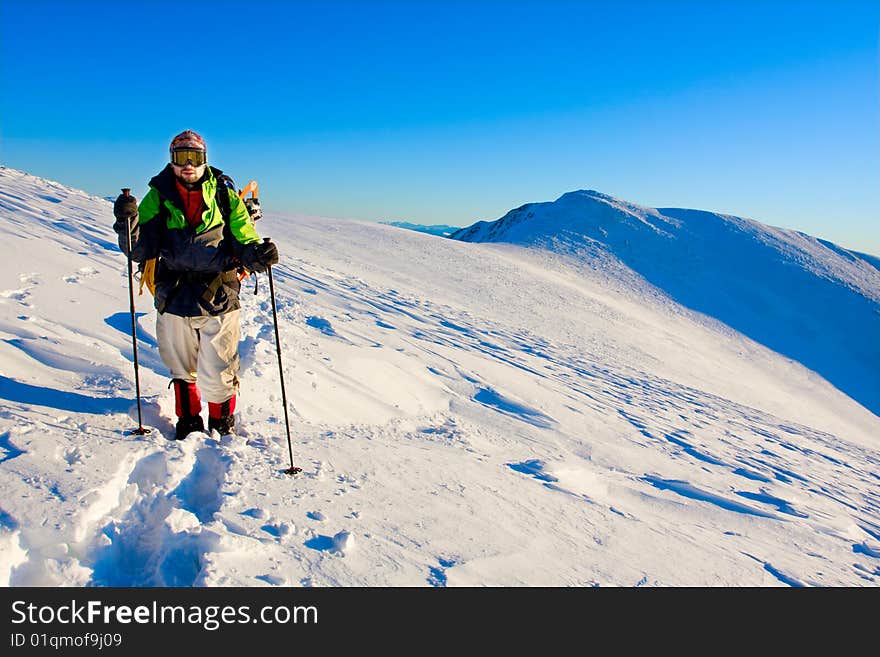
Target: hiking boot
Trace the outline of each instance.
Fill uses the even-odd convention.
[[[209,430],[216,430],[220,436],[231,435],[235,435],[235,421],[233,415],[226,415],[228,416],[214,417],[209,417],[208,424]]]
[[[234,395],[225,401],[220,403],[209,402],[208,406],[209,414],[208,424],[209,430],[216,430],[220,436],[231,435],[235,435],[235,426],[234,413],[236,405],[236,396]]]
[[[178,419],[176,426],[175,440],[184,440],[191,432],[204,432],[204,424],[201,416],[185,416]]]

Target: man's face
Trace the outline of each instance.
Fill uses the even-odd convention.
[[[187,162],[184,166],[177,165],[172,163],[172,165],[175,175],[186,183],[193,183],[201,179],[205,172],[207,165],[194,166],[191,162]]]

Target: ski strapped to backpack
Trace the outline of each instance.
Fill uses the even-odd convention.
[[[225,239],[233,239],[229,225],[231,210],[228,193],[219,193],[225,188],[235,190],[234,181],[227,174],[223,174],[217,178],[217,192],[215,196],[223,219]],[[255,222],[262,217],[262,213],[258,197],[258,183],[252,179],[243,189],[238,191],[239,198],[243,200],[250,216],[251,220]],[[237,270],[219,273],[209,284],[202,298],[209,303],[223,283],[229,283],[236,278],[242,282],[250,273],[242,267]],[[143,295],[143,290],[146,286],[151,295],[155,296],[155,275],[158,258],[151,258],[143,263],[139,270],[139,295]],[[252,194],[250,198],[246,198],[248,193]]]

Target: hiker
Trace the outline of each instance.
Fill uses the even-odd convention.
[[[192,432],[203,432],[202,395],[208,403],[208,431],[215,430],[222,436],[234,434],[236,397],[238,392],[240,321],[240,269],[262,273],[279,260],[275,244],[261,240],[246,207],[224,172],[207,164],[207,147],[201,136],[189,129],[175,136],[170,144],[170,162],[149,183],[149,191],[138,206],[135,196],[123,192],[114,202],[115,228],[120,248],[125,254],[131,230],[131,259],[142,265],[155,257],[155,306],[158,312],[156,334],[161,358],[170,371],[175,395],[177,420],[175,438],[180,441]]]

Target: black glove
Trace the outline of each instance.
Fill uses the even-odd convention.
[[[130,194],[120,194],[114,203],[113,213],[117,220],[130,219],[137,215],[138,207],[136,197]]]
[[[270,266],[275,264],[279,261],[278,250],[274,243],[268,242],[246,244],[241,255],[241,260],[242,264],[247,270],[258,273],[265,272]]]
[[[128,230],[136,225],[138,212],[138,206],[136,198],[132,195],[120,194],[114,203],[113,211],[116,219],[113,228],[120,235],[124,235]]]
[[[117,233],[119,246],[124,253],[127,253],[127,243],[129,230],[132,234],[132,242],[136,241],[137,237],[138,206],[136,198],[130,194],[120,194],[115,201],[113,210],[116,220],[113,225],[113,229]]]

